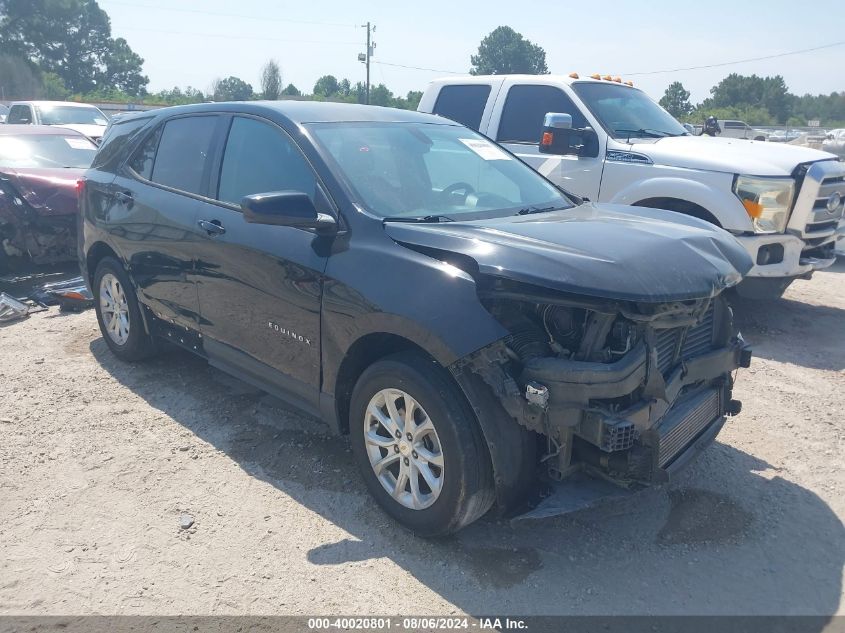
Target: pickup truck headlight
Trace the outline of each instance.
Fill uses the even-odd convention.
[[[784,231],[787,223],[795,192],[795,180],[790,178],[769,178],[746,176],[737,176],[735,180],[733,190],[742,203],[747,213],[751,217],[755,232],[760,233],[779,233]]]

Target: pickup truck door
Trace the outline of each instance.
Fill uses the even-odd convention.
[[[205,351],[211,363],[236,374],[309,412],[315,412],[320,383],[320,311],[323,276],[327,262],[329,239],[307,229],[246,223],[239,204],[246,195],[287,190],[309,193],[322,211],[320,199],[328,204],[314,171],[293,140],[280,127],[264,119],[235,114],[226,130],[207,200],[200,202],[196,221],[204,236],[197,246],[197,281]]]
[[[533,168],[563,188],[577,195],[597,201],[601,183],[606,142],[605,136],[599,133],[599,148],[596,156],[559,156],[539,153],[539,144],[544,116],[549,112],[567,113],[572,116],[574,129],[590,126],[600,132],[600,128],[580,109],[558,84],[544,83],[542,77],[527,84],[523,80],[506,80],[498,95],[486,134],[518,156]]]

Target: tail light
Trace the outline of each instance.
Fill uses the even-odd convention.
[[[78,198],[82,199],[81,198],[84,193],[85,189],[85,180],[83,179],[78,179],[76,183],[76,190]]]

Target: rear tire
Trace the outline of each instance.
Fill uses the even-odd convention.
[[[113,257],[106,257],[100,261],[96,268],[93,283],[93,291],[97,318],[102,335],[109,348],[119,359],[129,362],[141,360],[150,357],[157,351],[152,337],[146,332],[133,285],[122,265]]]
[[[484,515],[495,501],[491,460],[477,420],[450,375],[433,361],[417,353],[400,353],[377,362],[364,371],[354,388],[351,401],[349,427],[353,454],[368,490],[387,514],[416,535],[433,538],[453,533]],[[409,407],[413,413],[407,418]]]

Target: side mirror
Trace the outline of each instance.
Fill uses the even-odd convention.
[[[336,230],[336,221],[332,216],[322,213],[318,213],[310,196],[305,193],[297,191],[280,191],[249,195],[242,200],[241,205],[244,219],[247,223],[286,226],[302,228],[314,228],[321,232],[331,232]]]
[[[590,127],[572,129],[572,116],[564,113],[547,113],[544,118],[542,134],[539,146],[539,152],[548,154],[586,156],[593,157],[598,156],[598,137],[595,131]]]

